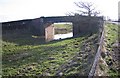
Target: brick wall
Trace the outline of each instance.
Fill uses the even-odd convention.
[[[53,24],[49,24],[51,25],[47,25],[45,28],[45,38],[46,42],[50,41],[54,39],[54,28]]]

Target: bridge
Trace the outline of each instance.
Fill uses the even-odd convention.
[[[103,17],[91,17],[85,16],[78,15],[74,16],[62,16],[46,17],[42,17],[34,19],[23,20],[15,21],[7,22],[3,22],[2,25],[3,33],[7,31],[8,30],[12,30],[14,31],[16,29],[26,29],[26,31],[30,31],[31,32],[35,35],[42,36],[44,37],[46,41],[50,41],[53,40],[54,36],[54,25],[53,25],[54,23],[67,22],[71,22],[73,25],[73,37],[77,36],[78,34],[93,33],[98,32],[99,28],[102,26],[103,22]]]

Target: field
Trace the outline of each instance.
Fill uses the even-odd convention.
[[[72,26],[73,27],[71,23],[63,24],[56,24],[58,23],[54,24],[55,30],[55,34],[63,34],[67,33],[72,32],[72,28],[73,30]]]
[[[2,47],[3,51],[2,52],[2,68],[3,76],[45,76],[64,75],[87,75],[89,72],[93,62],[96,51],[97,45],[96,45],[98,36],[97,33],[92,35],[88,35],[79,37],[66,39],[57,41],[53,41],[46,43],[44,43],[42,38],[37,36],[30,35],[30,33],[25,31],[21,31],[23,32],[16,30],[18,31],[12,32],[10,30],[8,34],[3,34]]]

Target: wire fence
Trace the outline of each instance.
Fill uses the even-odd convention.
[[[99,60],[101,56],[101,51],[103,46],[104,38],[104,32],[105,34],[104,28],[104,24],[100,30],[99,39],[100,39],[98,43],[98,47],[97,52],[95,56],[93,64],[88,76],[88,78],[93,78],[95,75],[99,61]]]

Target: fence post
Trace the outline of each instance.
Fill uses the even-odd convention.
[[[89,73],[88,78],[93,78],[93,76],[95,76],[96,69],[98,65],[100,56],[101,56],[101,50],[104,39],[104,23],[103,23],[99,30],[99,36],[100,40],[98,40],[99,44],[96,55],[95,54],[95,58],[91,69]]]

